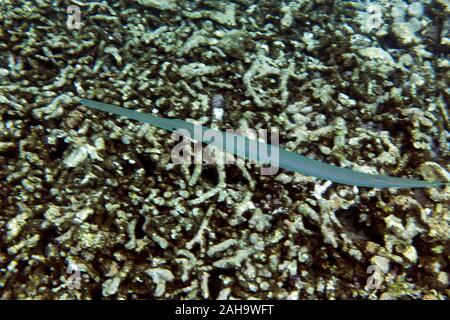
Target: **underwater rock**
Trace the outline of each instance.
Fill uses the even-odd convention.
[[[234,58],[240,59],[244,59],[246,50],[254,48],[253,42],[249,33],[244,30],[231,30],[226,33],[219,42],[218,45],[224,52]]]
[[[417,37],[415,33],[418,29],[417,25],[410,22],[398,22],[393,24],[391,28],[392,32],[393,35],[398,42],[403,45],[411,45],[420,43],[420,38]]]
[[[164,11],[167,10],[172,11],[176,11],[178,8],[176,0],[137,0],[138,3],[144,6]]]

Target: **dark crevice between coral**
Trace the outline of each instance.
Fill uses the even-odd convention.
[[[357,207],[353,206],[348,209],[343,209],[335,211],[335,215],[342,225],[346,233],[352,241],[361,242],[371,241],[383,245],[384,241],[382,234],[379,234],[373,227],[369,227],[363,223],[359,219],[360,214],[361,210]]]

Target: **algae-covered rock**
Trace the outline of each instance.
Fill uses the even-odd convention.
[[[163,10],[176,11],[178,7],[177,5],[177,1],[175,0],[137,0],[138,3],[144,6],[160,10]]]
[[[219,42],[218,45],[224,52],[234,58],[240,59],[244,59],[245,57],[246,50],[252,49],[254,46],[253,40],[251,38],[250,34],[244,30],[232,30],[227,32]]]

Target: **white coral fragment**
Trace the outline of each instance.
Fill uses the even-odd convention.
[[[147,274],[148,273],[152,279],[152,281],[156,284],[156,288],[155,293],[154,292],[155,297],[160,297],[165,293],[166,287],[166,282],[172,282],[175,278],[173,274],[170,270],[161,268],[154,268],[147,270]]]
[[[68,157],[64,159],[64,164],[68,167],[72,167],[70,168],[76,167],[85,161],[89,157],[93,160],[103,160],[97,153],[97,149],[91,145],[85,144],[74,150],[72,152]]]
[[[54,99],[52,101],[48,106],[41,108],[40,108],[33,110],[33,114],[36,118],[41,119],[45,114],[44,119],[47,119],[46,120],[58,117],[62,115],[64,111],[63,107],[62,106],[71,102],[73,98],[67,94],[63,94],[58,96]]]
[[[200,63],[189,63],[191,64],[183,65],[179,70],[179,75],[187,79],[200,76],[209,75],[215,74],[219,72],[221,68],[217,66],[207,66],[206,64]]]

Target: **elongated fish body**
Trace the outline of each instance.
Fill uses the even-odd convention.
[[[284,169],[328,180],[337,183],[355,186],[375,188],[420,188],[444,186],[450,184],[447,182],[434,182],[393,177],[384,175],[378,175],[368,174],[314,160],[276,146],[248,138],[243,136],[228,132],[221,131],[202,126],[200,126],[178,119],[172,119],[164,118],[112,105],[85,99],[80,99],[80,103],[87,107],[111,113],[150,124],[168,131],[174,132],[180,129],[188,130],[190,137],[207,144],[211,144],[221,149],[249,160],[258,162],[264,164],[269,164],[268,160],[261,157],[260,153],[255,150],[271,150],[271,154],[276,153],[279,157],[279,166]],[[239,144],[230,144],[225,141],[240,139],[245,141],[244,148]],[[198,133],[208,131],[217,139],[206,138]]]

